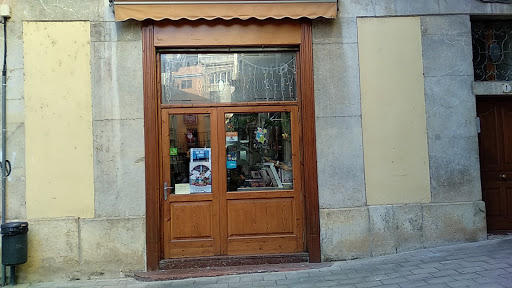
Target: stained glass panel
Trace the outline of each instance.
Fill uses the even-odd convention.
[[[487,21],[483,22],[472,22],[472,29],[473,55],[474,79],[477,81],[508,81],[512,80],[512,22],[508,21],[496,21],[490,22]]]

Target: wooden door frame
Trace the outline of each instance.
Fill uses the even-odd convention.
[[[258,29],[258,27],[266,27],[265,33],[269,33],[268,26],[300,26],[300,35],[296,37],[283,37],[288,43],[268,43],[274,46],[296,44],[299,48],[299,65],[297,89],[299,96],[299,109],[302,135],[301,152],[302,186],[305,206],[304,221],[306,246],[310,262],[321,263],[318,187],[316,145],[315,118],[315,109],[313,73],[312,26],[310,20],[294,21],[264,21],[250,20],[246,21],[230,20],[228,23],[239,26],[232,37],[224,37],[223,40],[227,41],[224,46],[229,47],[235,41],[253,41],[262,37],[253,37],[248,40],[240,39],[240,28],[250,29]],[[165,47],[161,38],[155,37],[155,27],[160,26],[162,22],[144,21],[142,28],[143,68],[144,119],[145,161],[146,230],[146,245],[147,271],[154,271],[159,269],[159,262],[162,256],[161,211],[160,206],[163,195],[160,181],[161,165],[159,146],[161,138],[159,121],[160,117],[159,85],[157,75],[159,68],[156,51],[158,47]],[[215,25],[216,21],[196,21],[198,29]],[[281,39],[274,35],[264,39]],[[295,35],[284,32],[283,36]],[[242,46],[248,42],[234,44]],[[173,23],[170,27],[177,23],[183,23],[179,21]],[[217,42],[215,46],[220,46]]]

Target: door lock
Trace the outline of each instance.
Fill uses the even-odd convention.
[[[164,200],[167,200],[168,199],[168,195],[167,190],[171,190],[172,192],[173,187],[167,186],[167,182],[164,182],[164,186],[163,190],[164,194]]]
[[[500,178],[503,180],[507,179],[507,174],[502,174],[501,173]]]

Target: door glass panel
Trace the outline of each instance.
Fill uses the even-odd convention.
[[[207,103],[273,101],[296,101],[296,52],[266,52],[256,53],[231,53],[161,54],[162,104],[173,103]]]
[[[291,116],[289,112],[269,112],[264,113],[225,114],[226,140],[227,191],[241,191],[274,190],[293,189],[293,184],[291,130]]]
[[[210,142],[211,137],[210,128],[210,114],[185,114],[183,115],[169,115],[170,166],[172,194],[211,193],[212,185],[212,158]]]

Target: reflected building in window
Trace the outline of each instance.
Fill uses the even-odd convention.
[[[161,75],[162,91],[162,103],[206,103],[211,102],[216,103],[270,101],[296,101],[296,54],[291,52],[282,52],[278,53],[243,53],[189,54],[162,54],[162,71]]]

